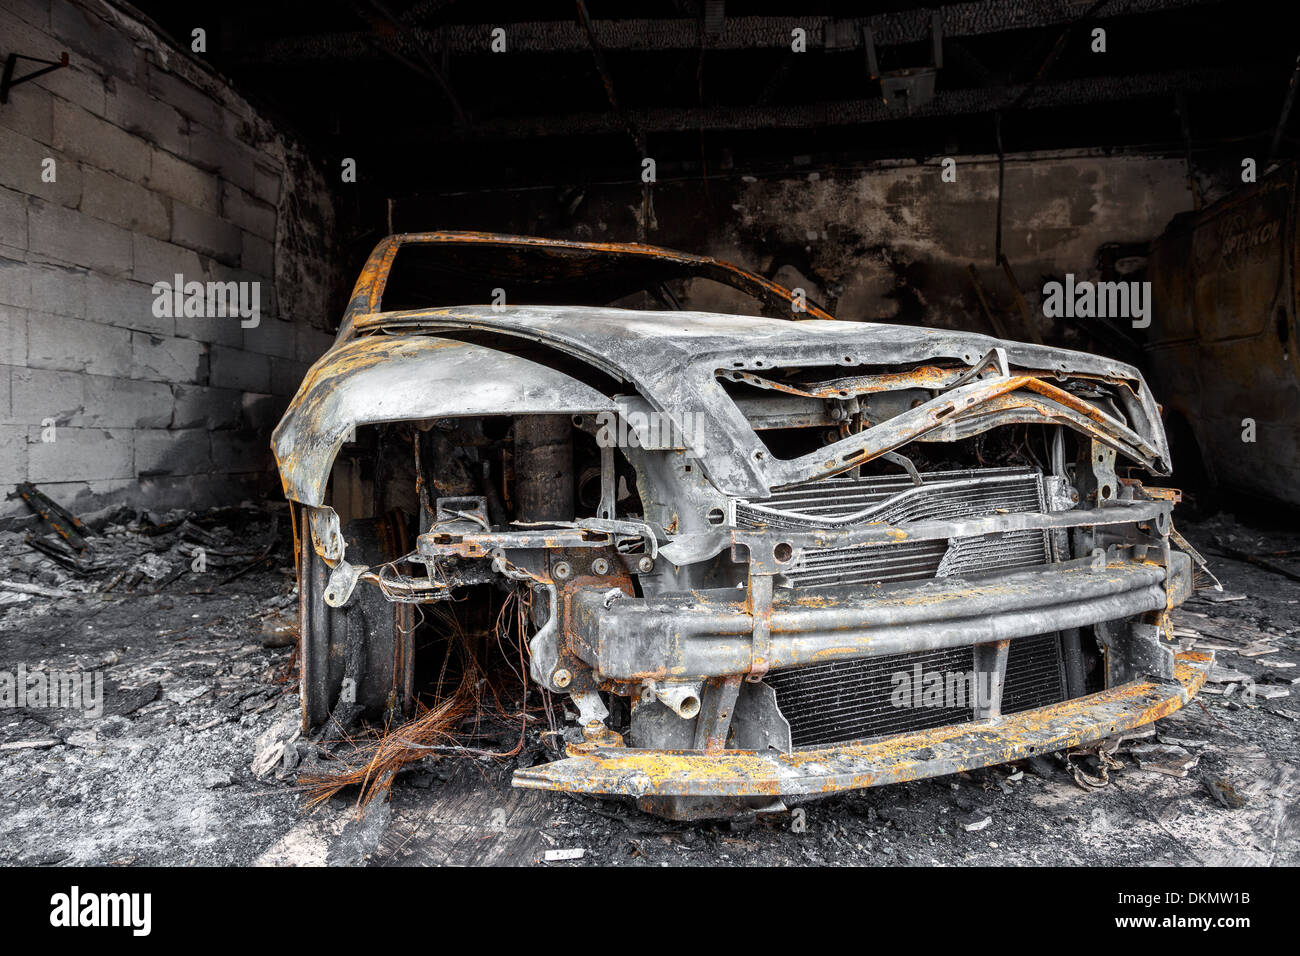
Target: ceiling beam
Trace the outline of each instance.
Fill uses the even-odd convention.
[[[412,61],[392,40],[398,31],[397,18],[382,0],[369,0],[370,7],[378,17],[374,20],[354,2],[354,8],[364,19],[372,20],[372,30],[369,41],[373,47],[437,85],[454,113],[456,122],[464,126],[468,121],[467,115],[449,82],[436,60],[418,34],[414,35],[414,42],[405,44],[412,49],[419,62]]]
[[[874,98],[783,106],[758,105],[730,107],[665,107],[629,111],[629,115],[643,133],[693,132],[698,130],[729,131],[818,128],[861,125],[897,120],[994,112],[1005,103],[1019,101],[1020,110],[1057,108],[1134,99],[1168,97],[1177,92],[1221,91],[1269,81],[1271,75],[1259,69],[1225,69],[1079,78],[1048,83],[941,91],[925,106],[904,115]],[[468,130],[432,126],[421,131],[420,138],[438,141],[507,141],[549,136],[626,134],[623,120],[606,112],[562,115],[500,117],[481,120]]]
[[[712,50],[790,49],[793,29],[806,30],[808,48],[840,52],[862,49],[862,26],[870,26],[877,48],[928,40],[931,11],[918,9],[854,19],[840,19],[821,16],[785,17],[727,17],[720,34],[707,43]],[[407,21],[394,39],[400,42],[420,42],[453,56],[490,55],[490,29],[505,28],[509,53],[589,53],[592,44],[582,26],[574,21],[558,20],[511,23],[453,24],[418,30]],[[1088,8],[1077,0],[991,0],[941,6],[943,37],[967,37],[1067,24],[1076,21]],[[593,20],[591,35],[603,50],[652,52],[697,50],[701,40],[697,18]],[[251,46],[240,61],[260,65],[287,65],[316,61],[335,61],[373,57],[375,52],[363,30],[287,37]],[[1219,3],[1223,0],[1110,0],[1096,15],[1104,19],[1185,9]]]

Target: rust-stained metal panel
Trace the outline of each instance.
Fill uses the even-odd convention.
[[[313,506],[322,504],[331,465],[348,434],[358,425],[446,416],[540,413],[596,412],[615,408],[607,397],[567,375],[523,358],[471,344],[424,336],[380,337],[341,342],[312,367],[273,435],[272,441],[287,498]]]

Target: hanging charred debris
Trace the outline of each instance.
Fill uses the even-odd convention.
[[[468,233],[392,235],[377,246],[355,287],[334,347],[312,368],[272,439],[297,534],[304,731],[354,735],[362,720],[373,730],[353,766],[324,783],[322,797],[352,783],[381,794],[402,765],[431,753],[516,753],[482,744],[481,721],[553,729],[559,759],[515,771],[515,786],[629,798],[648,811],[680,819],[732,816],[829,793],[949,773],[1075,746],[1149,723],[1180,708],[1202,686],[1212,655],[1175,649],[1169,613],[1192,594],[1201,561],[1173,529],[1177,491],[1143,483],[1171,470],[1157,403],[1136,368],[1104,357],[953,331],[837,321],[798,294],[724,262],[648,246],[582,243]],[[672,287],[685,278],[719,281],[753,298],[752,316],[680,312]]]

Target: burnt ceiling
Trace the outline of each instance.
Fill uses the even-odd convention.
[[[329,158],[352,156],[389,195],[500,185],[638,179],[642,156],[654,157],[659,177],[788,168],[794,160],[827,163],[958,154],[1006,152],[1082,147],[1204,153],[1227,148],[1268,156],[1297,54],[1294,36],[1277,21],[1277,5],[1249,0],[990,0],[929,7],[899,2],[627,2],[544,0],[522,3],[457,0],[324,0],[309,5],[261,0],[138,0],[137,6],[186,48],[193,27],[208,31],[206,59],[244,95]],[[1275,148],[1294,154],[1295,137],[1283,137]],[[1105,52],[1093,52],[1097,28],[1105,31]],[[896,87],[889,103],[882,101],[882,79]],[[791,50],[801,29],[806,51]]]

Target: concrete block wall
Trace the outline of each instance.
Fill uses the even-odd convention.
[[[18,481],[33,481],[66,506],[83,512],[122,501],[154,508],[223,503],[275,486],[268,435],[309,364],[326,349],[333,212],[329,194],[311,160],[194,57],[170,46],[131,7],[102,0],[12,0],[0,7],[0,52],[54,59],[67,50],[72,65],[14,88],[0,111],[0,491],[10,492]],[[238,316],[158,315],[153,286],[181,274],[186,281],[258,283],[260,312],[258,326],[244,328]],[[0,494],[0,519],[26,513],[25,506]]]

